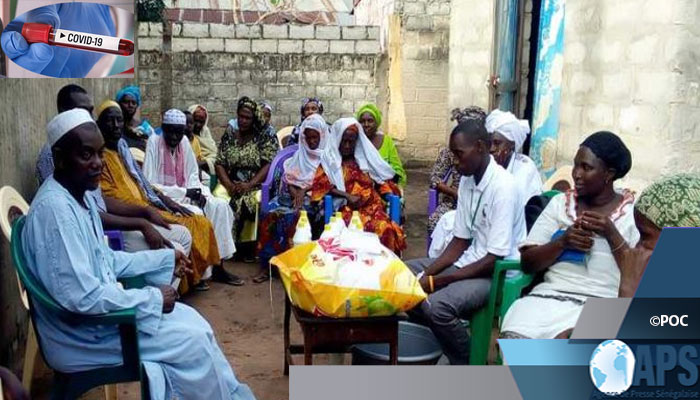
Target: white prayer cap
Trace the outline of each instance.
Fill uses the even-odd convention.
[[[49,147],[53,147],[63,136],[78,126],[87,123],[91,123],[96,125],[90,113],[84,109],[80,108],[76,108],[61,113],[56,116],[47,124],[48,142]]]
[[[163,117],[163,124],[182,125],[186,125],[186,118],[185,114],[181,111],[177,109],[171,109],[166,111]]]
[[[515,152],[521,152],[524,143],[530,130],[529,124],[527,120],[520,120],[511,113],[495,109],[487,117],[485,123],[486,130],[490,133],[497,132],[501,134],[511,141],[515,142]]]

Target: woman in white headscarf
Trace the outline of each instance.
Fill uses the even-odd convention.
[[[259,231],[258,254],[261,264],[261,273],[252,280],[257,283],[269,280],[268,265],[270,259],[291,247],[291,241],[302,208],[307,211],[312,228],[313,237],[318,237],[323,227],[322,203],[312,202],[308,193],[311,189],[316,176],[325,175],[337,187],[345,190],[341,167],[341,159],[337,151],[330,151],[334,147],[334,141],[329,132],[328,125],[320,115],[314,113],[300,124],[299,148],[291,157],[284,162],[284,172],[276,195],[269,203],[269,212],[261,222]]]
[[[522,197],[526,203],[531,197],[541,194],[543,185],[541,177],[533,160],[526,155],[522,153],[522,147],[530,131],[528,120],[519,120],[511,113],[495,109],[487,117],[485,123],[486,129],[491,135],[491,153],[497,162],[514,176]]]
[[[392,181],[396,173],[391,166],[382,159],[377,150],[363,133],[362,127],[355,118],[342,118],[332,125],[331,132],[334,144],[330,149],[333,159],[340,158],[341,165],[342,182],[336,182],[337,177],[317,173],[312,184],[311,193],[311,201],[321,201],[326,194],[330,194],[336,198],[344,199],[346,204],[339,209],[346,223],[350,221],[353,211],[359,211],[365,231],[376,233],[385,246],[397,253],[406,247],[405,236],[401,227],[392,221],[385,211],[384,197],[390,194],[400,195],[399,187]]]

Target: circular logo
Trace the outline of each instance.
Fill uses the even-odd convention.
[[[608,340],[599,344],[593,352],[589,363],[590,375],[593,383],[598,390],[609,395],[618,395],[628,390],[632,383],[635,364],[635,357],[628,345],[619,340]]]

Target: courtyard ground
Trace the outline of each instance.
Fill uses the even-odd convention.
[[[242,288],[213,283],[210,290],[185,296],[183,301],[197,309],[211,324],[221,347],[239,379],[249,385],[259,400],[288,400],[288,377],[283,375],[283,320],[284,290],[279,279],[272,279],[272,284],[253,284],[250,278],[259,272],[256,264],[226,263],[227,270],[246,278],[246,283]],[[403,255],[404,259],[423,257],[425,253],[428,175],[425,169],[408,170],[408,184],[405,189],[406,207],[405,213],[406,217],[405,227],[408,237],[408,247]],[[36,374],[33,393],[35,399],[48,399],[52,375],[43,364]],[[118,384],[119,398],[125,400],[140,399],[138,383]],[[92,400],[104,399],[103,388],[97,388],[87,393],[83,398]],[[297,324],[292,323],[292,342],[301,343],[301,333]],[[330,360],[325,354],[314,357],[314,363],[327,364]],[[350,356],[346,355],[343,363],[350,363]],[[297,362],[304,362],[300,357]]]

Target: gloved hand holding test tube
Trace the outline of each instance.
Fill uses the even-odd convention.
[[[63,3],[34,9],[23,14],[8,24],[1,37],[2,46],[5,53],[13,62],[27,70],[49,76],[77,78],[87,76],[95,64],[110,53],[95,51],[108,45],[119,43],[117,50],[123,53],[111,53],[125,55],[133,45],[131,41],[114,37],[117,33],[116,18],[108,5],[91,3]],[[37,24],[48,25],[49,31],[37,30]],[[69,34],[73,34],[70,38],[79,43],[68,40]],[[53,31],[53,43],[49,42]],[[26,39],[22,32],[29,33]],[[102,38],[101,47],[97,39]],[[65,33],[66,37],[61,37],[61,32]],[[30,25],[26,30],[24,25]],[[87,44],[88,49],[82,48]]]

